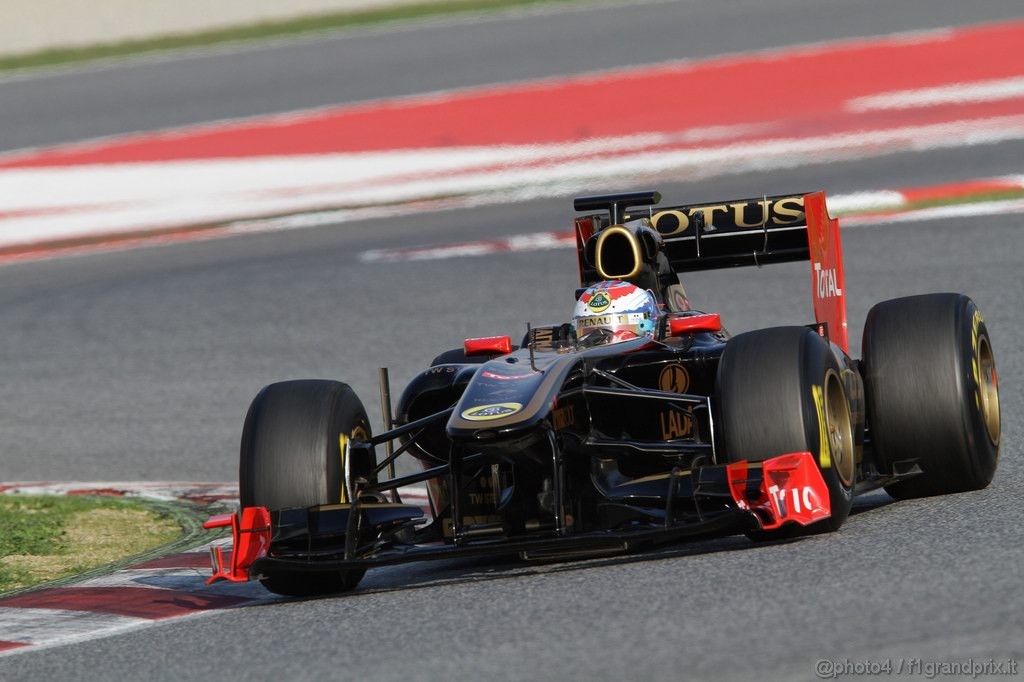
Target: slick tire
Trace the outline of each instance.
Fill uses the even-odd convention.
[[[942,293],[900,298],[879,303],[870,310],[865,324],[862,348],[870,438],[880,467],[884,472],[894,472],[915,461],[924,473],[885,487],[886,491],[898,500],[981,489],[990,483],[998,463],[1000,443],[1000,414],[995,362],[987,327],[973,300],[962,294]]]
[[[271,384],[262,389],[251,404],[244,425],[240,453],[240,499],[242,506],[263,506],[271,510],[339,503],[344,485],[340,435],[370,437],[370,426],[364,407],[350,387],[340,382],[323,380],[299,380]],[[333,593],[354,589],[365,571],[346,571],[326,573],[298,573],[282,572],[266,576],[261,581],[271,592],[293,596]]]
[[[259,581],[268,591],[285,596],[303,597],[342,593],[354,590],[364,575],[366,570],[336,572],[335,571],[323,573],[293,572],[279,572],[264,577]]]
[[[722,355],[717,374],[716,403],[726,461],[760,461],[791,452],[808,451],[814,455],[829,490],[831,517],[805,529],[788,525],[775,531],[751,533],[752,539],[771,539],[796,535],[806,531],[837,531],[849,515],[855,482],[855,442],[849,404],[840,366],[828,343],[812,330],[804,327],[779,327],[754,331],[738,335],[729,340]],[[821,467],[822,433],[827,434],[829,455],[827,466]],[[819,415],[823,415],[826,424],[819,424]]]

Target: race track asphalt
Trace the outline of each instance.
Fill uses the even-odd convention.
[[[854,355],[868,307],[877,300],[927,291],[965,291],[978,302],[990,329],[1000,373],[1004,441],[1000,468],[991,487],[982,492],[895,504],[881,492],[862,499],[840,534],[760,546],[736,537],[630,557],[544,565],[492,560],[402,567],[371,572],[354,595],[230,610],[95,641],[0,658],[0,679],[525,679],[815,679],[815,660],[1001,660],[1024,657],[1021,526],[1024,346],[1021,341],[1024,236],[1019,215],[849,228],[843,237]],[[506,333],[569,316],[577,268],[571,250],[370,266],[357,259],[366,250],[566,228],[571,215],[568,198],[0,267],[0,455],[0,479],[233,480],[240,427],[249,399],[265,382],[315,376],[347,379],[377,416],[374,367],[389,365],[397,388],[437,354],[468,336]],[[779,0],[769,3],[664,3],[467,24],[457,30],[465,55],[509,40],[504,62],[477,69],[446,53],[463,70],[426,83],[431,89],[485,81],[914,28],[969,23],[1021,13],[1016,3],[861,3],[859,12],[840,3]],[[86,106],[80,118],[53,111],[54,126],[10,119],[18,140],[7,148],[218,117],[346,100],[311,87],[289,95],[245,70],[261,57],[285,74],[360,39],[349,38],[275,48],[275,60],[261,52],[201,58],[233,75],[220,93],[183,60],[0,85],[0,120],[16,109],[9,92],[36,102],[71,102],[78,87],[107,93],[88,100],[117,120],[105,121]],[[686,201],[824,188],[833,193],[924,184],[1019,172],[1024,143],[892,156],[661,187],[666,197]],[[721,312],[732,332],[776,324],[806,323],[810,315],[807,264],[701,274],[685,281],[698,307]],[[181,84],[199,78],[190,102],[158,113],[140,92],[175,70]],[[642,37],[647,30],[673,34],[657,18],[685,6],[691,37],[673,50]],[[370,65],[354,79],[352,99],[405,92],[423,79],[373,85]],[[597,43],[616,32],[623,36],[585,58],[571,44],[568,25],[582,22]],[[420,39],[420,30],[370,40],[386,61],[388,50]],[[519,48],[554,26],[565,39]],[[423,41],[449,29],[424,28]]]

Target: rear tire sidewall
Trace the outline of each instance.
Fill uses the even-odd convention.
[[[961,294],[930,294],[883,301],[872,308],[865,323],[863,347],[868,420],[874,454],[882,473],[892,473],[897,462],[916,460],[924,474],[885,487],[891,496],[901,499],[981,489],[990,483],[998,462],[1000,440],[998,390],[994,387],[985,412],[981,405],[985,383],[979,357],[986,353],[995,372],[988,329],[973,300]],[[995,443],[991,437],[986,415],[994,418]]]
[[[780,327],[753,331],[733,337],[727,344],[719,365],[716,390],[717,415],[726,462],[747,461],[757,462],[788,453],[806,451],[812,453],[829,491],[831,517],[810,527],[814,530],[837,530],[849,515],[856,476],[856,449],[851,441],[843,462],[830,449],[828,458],[823,456],[821,440],[828,427],[821,424],[818,417],[827,406],[820,406],[828,386],[838,382],[846,417],[851,418],[840,365],[827,341],[806,327]],[[838,475],[840,464],[847,473],[848,482]]]

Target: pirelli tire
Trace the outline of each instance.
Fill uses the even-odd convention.
[[[968,296],[955,293],[939,293],[900,298],[879,303],[870,310],[865,324],[862,348],[870,439],[880,468],[888,473],[916,463],[924,473],[886,486],[886,491],[898,500],[981,489],[989,485],[998,464],[1001,437],[1000,410],[995,362],[988,330],[978,308]]]
[[[841,367],[828,342],[807,327],[776,327],[739,334],[728,341],[719,364],[716,385],[717,418],[726,461],[761,461],[786,453],[807,451],[813,454],[829,490],[831,517],[811,526],[813,531],[836,531],[849,516],[856,479],[856,442],[853,422]],[[752,539],[768,539],[798,533],[801,529],[788,526],[773,532],[751,534]]]
[[[345,483],[342,457],[343,437],[370,437],[370,428],[365,409],[353,390],[344,383],[326,380],[297,380],[271,384],[263,388],[252,401],[244,424],[240,452],[240,501],[243,506],[263,506],[271,510],[340,503]],[[261,578],[261,583],[272,592],[292,596],[303,596],[344,592],[355,588],[365,571],[335,571],[323,573],[276,572]]]

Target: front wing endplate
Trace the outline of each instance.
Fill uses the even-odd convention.
[[[759,488],[752,492],[749,485],[751,464],[743,460],[726,466],[730,491],[736,504],[741,508],[755,512],[764,530],[771,530],[791,522],[807,525],[829,518],[831,514],[829,490],[812,454],[808,451],[783,455],[765,460],[761,463],[762,475]]]

